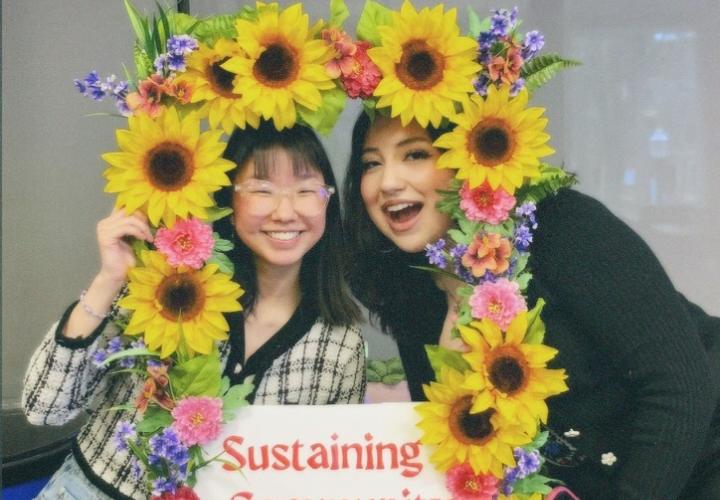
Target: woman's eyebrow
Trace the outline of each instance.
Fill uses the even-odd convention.
[[[395,145],[395,147],[403,147],[417,142],[421,142],[429,144],[433,144],[428,138],[421,136],[417,136],[415,137],[410,137],[402,140]],[[362,149],[362,154],[369,153],[375,153],[379,152],[379,148],[375,147],[366,147]]]

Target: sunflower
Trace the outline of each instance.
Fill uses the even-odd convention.
[[[297,3],[281,11],[272,5],[259,8],[257,21],[253,22],[243,19],[236,20],[237,42],[243,53],[231,57],[221,68],[237,75],[234,80],[234,92],[243,95],[244,102],[253,111],[267,120],[272,119],[278,130],[294,125],[297,118],[296,104],[315,112],[320,107],[322,100],[321,90],[333,89],[335,85],[324,66],[334,55],[322,39],[311,39],[308,16],[302,12],[302,5]]]
[[[416,11],[412,4],[407,0],[403,4],[399,13],[394,12],[392,24],[378,27],[382,45],[368,50],[368,55],[380,69],[383,77],[374,93],[379,99],[377,103],[378,108],[391,106],[391,117],[399,116],[404,127],[414,118],[424,128],[430,123],[435,127],[439,127],[443,117],[449,117],[455,114],[454,102],[462,103],[467,100],[468,93],[473,91],[472,78],[481,68],[476,62],[477,42],[471,38],[461,36],[456,20],[456,8],[445,12],[443,5]]]
[[[417,404],[416,408],[422,417],[417,426],[425,432],[420,441],[424,444],[438,445],[429,459],[442,473],[458,463],[469,463],[476,474],[489,472],[501,479],[504,466],[516,466],[512,448],[531,442],[531,438],[519,426],[503,418],[501,414],[491,408],[481,412],[471,413],[475,391],[465,388],[465,375],[444,365],[441,370],[439,382],[433,382],[423,387],[429,402]]]
[[[175,352],[182,341],[189,351],[205,354],[210,353],[214,340],[227,340],[229,326],[222,313],[242,310],[238,298],[245,292],[228,275],[218,272],[218,265],[209,264],[197,271],[183,266],[172,268],[159,251],[142,251],[140,257],[142,265],[129,270],[128,295],[119,302],[120,306],[134,311],[125,332],[129,335],[138,335],[144,332],[144,340],[151,350],[161,349],[161,357],[165,358]]]
[[[485,411],[489,408],[496,408],[505,419],[517,420],[527,434],[534,435],[537,430],[538,421],[547,422],[548,409],[545,401],[547,397],[561,393],[567,390],[565,370],[559,369],[546,369],[546,363],[557,355],[557,349],[541,344],[528,344],[523,342],[528,326],[527,312],[521,312],[514,318],[504,334],[494,322],[488,319],[470,322],[470,326],[458,325],[461,337],[471,350],[463,356],[475,373],[467,376],[463,387],[476,393],[471,410],[472,413]],[[539,317],[535,321],[542,321]]]
[[[146,212],[151,223],[157,226],[162,219],[169,227],[173,225],[176,217],[188,218],[189,214],[201,219],[209,218],[205,208],[215,206],[211,194],[231,182],[225,172],[235,167],[233,162],[221,158],[225,146],[220,140],[223,131],[211,131],[200,133],[200,123],[196,113],[191,113],[181,120],[175,108],[168,108],[156,120],[143,113],[129,117],[129,130],[118,130],[116,136],[121,152],[107,153],[101,156],[110,166],[103,174],[108,181],[104,192],[119,193],[115,205],[124,208],[129,213],[139,209]]]
[[[490,85],[486,99],[474,94],[464,106],[464,112],[450,119],[458,125],[454,130],[439,137],[433,145],[448,150],[439,157],[437,167],[458,169],[456,177],[460,179],[468,179],[471,190],[487,180],[493,190],[500,186],[511,195],[521,185],[526,177],[533,178],[539,175],[539,158],[553,154],[554,150],[546,144],[550,137],[544,130],[548,119],[541,118],[544,108],[526,108],[529,94],[524,90],[511,100],[508,87],[504,86],[499,90]]]
[[[235,74],[223,69],[221,65],[232,57],[243,54],[237,45],[229,39],[219,39],[212,48],[201,43],[198,50],[191,53],[187,60],[187,71],[176,78],[175,82],[186,82],[192,90],[191,103],[204,102],[199,111],[200,118],[208,117],[211,128],[217,128],[219,124],[226,134],[230,134],[235,126],[245,129],[247,122],[255,129],[259,124],[259,116],[245,106],[242,100],[242,95],[233,91],[233,82]]]

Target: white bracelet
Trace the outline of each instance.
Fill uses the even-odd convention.
[[[87,314],[93,318],[101,321],[105,319],[109,316],[109,312],[104,314],[99,314],[92,309],[85,301],[86,293],[87,295],[87,290],[83,290],[80,295],[79,300],[80,305]]]

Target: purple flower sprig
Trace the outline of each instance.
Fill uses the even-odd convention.
[[[166,46],[167,52],[157,56],[154,62],[156,73],[164,77],[168,76],[172,72],[184,72],[186,69],[186,56],[195,50],[199,47],[198,41],[190,35],[174,35],[167,40]]]
[[[103,80],[95,70],[88,73],[84,79],[74,79],[74,85],[81,95],[88,97],[96,101],[103,101],[106,97],[110,97],[114,98],[117,109],[125,116],[130,116],[130,111],[126,103],[126,99],[128,92],[128,82],[119,80],[115,75],[110,75]]]
[[[508,496],[512,494],[516,482],[529,476],[539,471],[542,465],[542,460],[540,454],[537,450],[527,451],[519,447],[514,449],[514,456],[516,460],[516,466],[511,468],[505,467],[504,476],[500,489],[502,494]]]
[[[445,251],[446,241],[441,238],[434,243],[425,245],[425,254],[429,263],[442,269],[445,269],[447,265],[447,256]]]
[[[148,442],[150,448],[148,458],[150,469],[155,475],[153,482],[153,495],[160,496],[165,492],[174,493],[177,489],[187,478],[187,467],[190,459],[189,450],[181,441],[176,431],[171,427],[167,427],[162,432],[151,437]]]

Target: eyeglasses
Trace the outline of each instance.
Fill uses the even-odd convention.
[[[326,185],[316,182],[305,182],[289,188],[280,188],[271,182],[251,179],[234,185],[234,190],[248,203],[246,208],[251,215],[260,216],[267,216],[276,210],[283,196],[287,196],[297,214],[309,217],[317,216],[326,208],[330,198],[335,192],[335,187]]]

